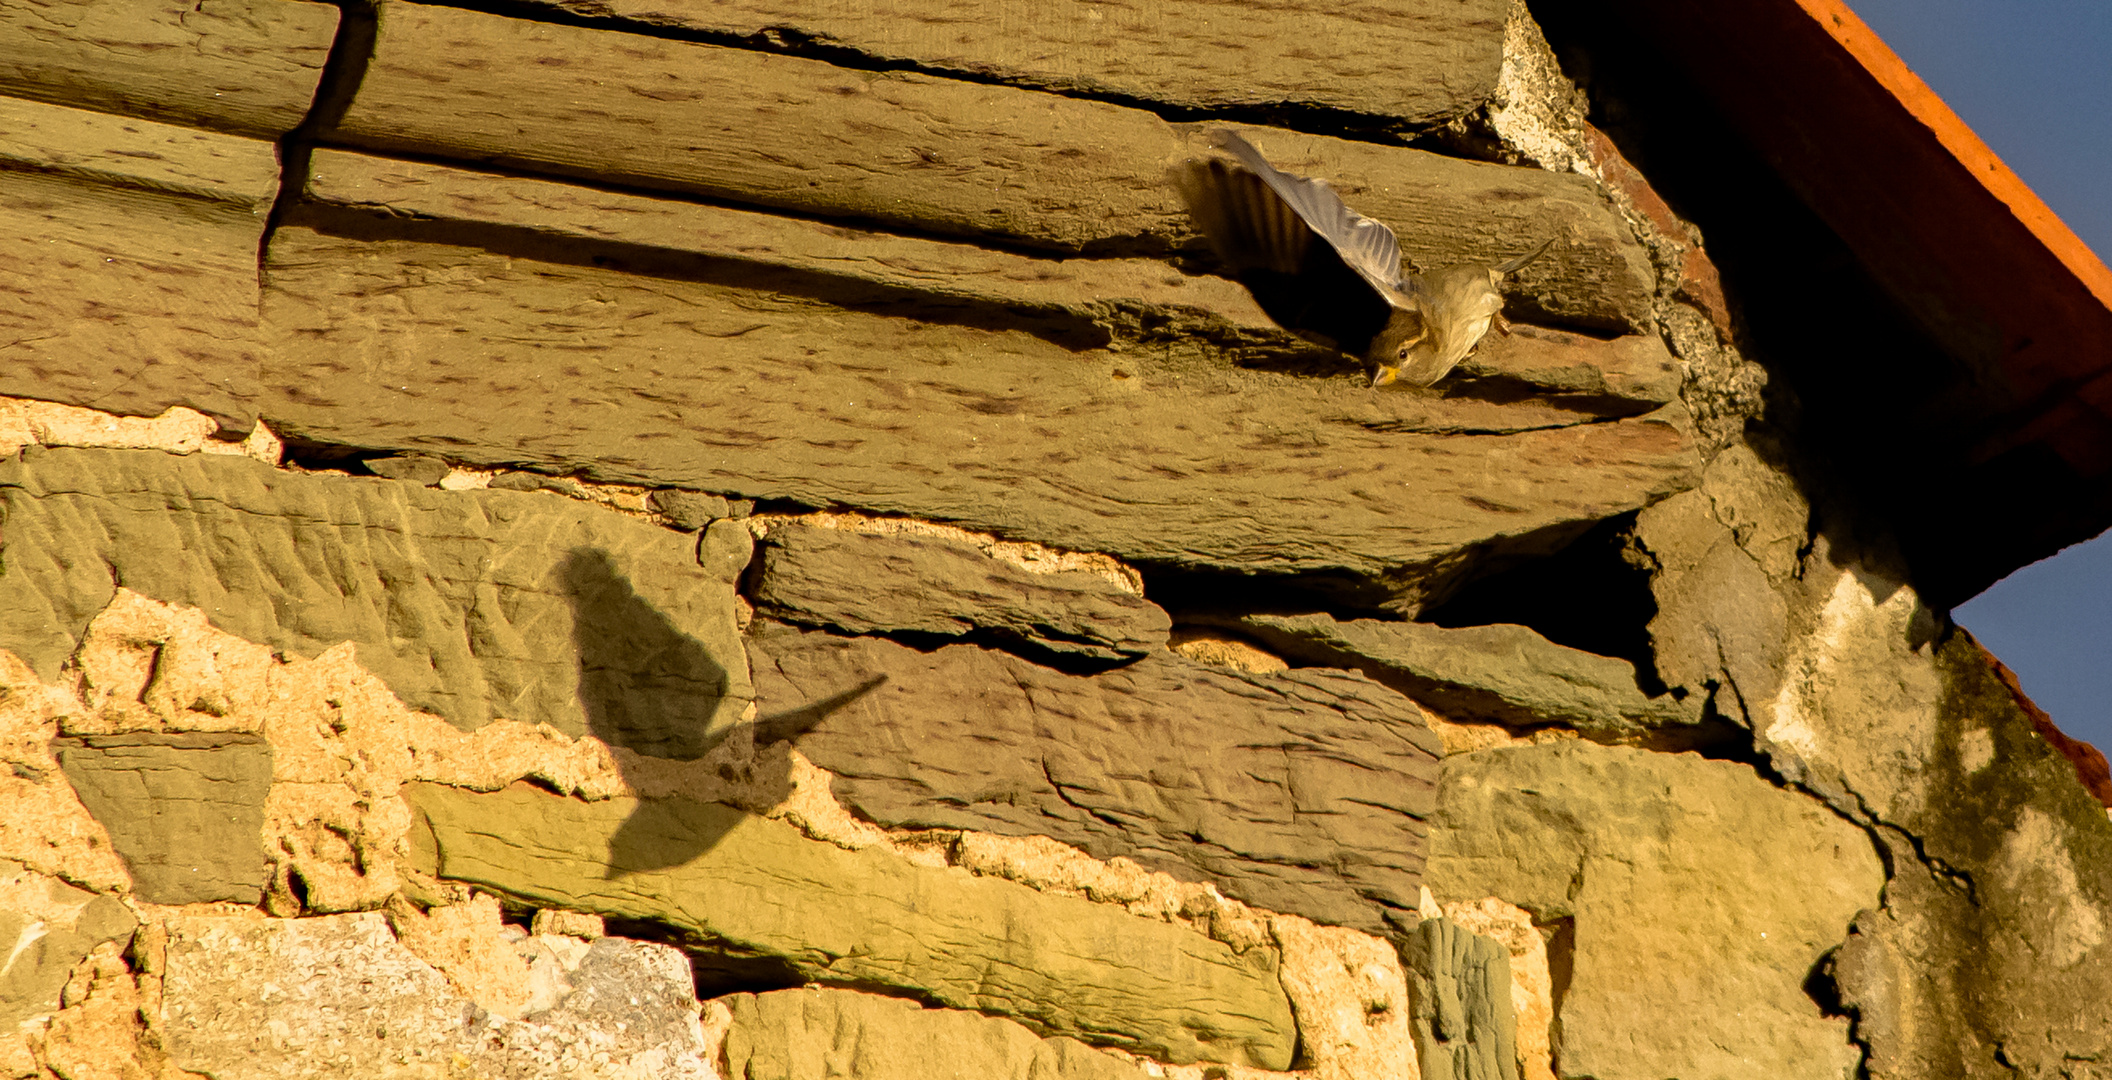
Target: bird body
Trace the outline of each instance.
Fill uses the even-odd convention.
[[[1387,226],[1351,211],[1324,182],[1277,171],[1239,134],[1223,129],[1212,134],[1213,143],[1235,159],[1190,160],[1176,174],[1176,183],[1195,224],[1272,320],[1294,332],[1319,337],[1372,366],[1372,386],[1402,380],[1428,386],[1444,376],[1474,348],[1492,325],[1509,332],[1502,318],[1501,280],[1549,247],[1496,266],[1471,264],[1449,267],[1429,275],[1403,274],[1397,238]]]

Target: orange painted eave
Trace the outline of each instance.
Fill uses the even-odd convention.
[[[2029,444],[2049,449],[2083,478],[2112,475],[2112,272],[1991,149],[1840,0],[1612,0],[1721,110],[1727,120],[1842,240],[1876,281],[1970,374],[1950,387],[1926,388],[1942,400],[1929,417],[1931,450],[1952,460],[1985,461]]]
[[[1943,145],[2020,223],[2107,308],[2112,310],[2112,269],[2072,231],[2016,173],[1846,5],[1836,0],[1797,0],[1799,6],[1899,103],[1914,120],[1927,127]]]

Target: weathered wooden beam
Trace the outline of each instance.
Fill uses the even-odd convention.
[[[1503,0],[1430,0],[1278,5],[1239,0],[1175,0],[1146,4],[1110,4],[1071,0],[880,0],[852,5],[818,5],[790,0],[528,0],[530,5],[578,15],[621,18],[655,26],[853,51],[868,62],[901,65],[1188,110],[1334,112],[1336,122],[1411,130],[1459,117],[1490,99],[1500,70],[1507,5]]]
[[[333,139],[373,149],[430,155],[691,194],[920,232],[973,237],[1069,254],[1162,253],[1195,241],[1166,173],[1175,162],[1202,150],[1197,134],[1137,108],[915,74],[848,70],[815,60],[391,1],[381,7],[375,56]],[[1649,326],[1655,274],[1627,228],[1584,177],[1451,159],[1414,150],[1250,128],[1261,148],[1284,168],[1330,179],[1357,209],[1397,228],[1405,254],[1425,266],[1508,257],[1550,237],[1556,245],[1515,283],[1525,311],[1608,330]]]
[[[260,373],[275,426],[322,442],[375,446],[821,505],[844,505],[960,523],[1007,537],[1197,569],[1310,575],[1332,581],[1364,602],[1415,602],[1468,566],[1471,553],[1541,551],[1588,524],[1693,485],[1697,461],[1684,411],[1675,404],[1632,419],[1495,434],[1448,425],[1445,398],[1371,392],[1350,379],[1316,379],[1202,363],[1186,352],[1078,349],[1006,325],[899,317],[835,305],[813,294],[754,287],[755,273],[702,261],[658,266],[658,277],[623,272],[622,258],[561,264],[518,253],[396,239],[336,237],[289,225],[271,246],[265,311],[276,346]]]
[[[282,0],[58,0],[50,2],[0,4],[0,94],[275,139],[298,124],[311,106],[339,19],[336,8],[327,4]]]
[[[271,142],[0,97],[0,394],[66,401],[123,413],[153,415],[176,403],[219,415],[245,415],[260,346],[257,331],[258,247],[279,171]]]

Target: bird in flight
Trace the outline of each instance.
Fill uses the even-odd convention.
[[[1373,387],[1399,380],[1423,387],[1437,382],[1473,349],[1492,326],[1506,334],[1501,281],[1547,250],[1553,238],[1526,254],[1497,265],[1463,263],[1426,274],[1403,274],[1397,236],[1386,226],[1354,212],[1323,182],[1278,171],[1238,133],[1222,129],[1212,133],[1212,144],[1232,157],[1186,161],[1175,173],[1175,183],[1197,228],[1274,322],[1294,332],[1320,338],[1371,365]]]

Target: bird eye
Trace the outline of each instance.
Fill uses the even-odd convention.
[[[1408,346],[1403,345],[1397,349],[1397,359],[1407,359],[1410,350]]]

